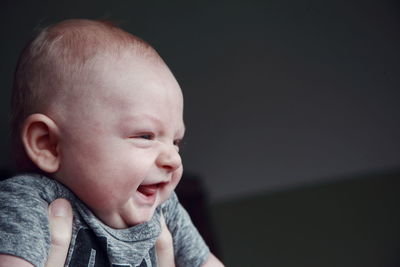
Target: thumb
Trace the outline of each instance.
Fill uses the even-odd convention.
[[[49,204],[49,216],[48,214],[50,228],[51,240],[51,245],[46,267],[64,267],[67,255],[72,233],[72,209],[70,203],[65,199],[58,199]]]
[[[161,224],[161,233],[156,242],[156,250],[158,266],[163,267],[175,267],[174,252],[173,243],[173,239],[171,234],[166,224],[163,214],[161,214],[160,222]]]

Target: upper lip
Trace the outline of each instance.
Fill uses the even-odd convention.
[[[162,179],[158,180],[154,179],[156,180],[152,181],[151,180],[147,182],[145,182],[139,185],[142,186],[146,186],[161,185],[159,186],[166,184],[167,184],[172,180],[170,179]]]
[[[171,181],[169,180],[164,182],[164,181],[153,183],[145,183],[138,186],[137,191],[143,194],[143,195],[150,196],[155,195],[159,189],[161,189]]]

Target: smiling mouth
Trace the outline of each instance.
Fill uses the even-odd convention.
[[[156,194],[159,189],[166,185],[166,183],[158,183],[156,184],[144,185],[140,185],[137,190],[138,191],[145,196],[150,197]]]

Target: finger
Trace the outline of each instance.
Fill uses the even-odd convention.
[[[64,267],[72,234],[72,209],[70,204],[67,200],[63,199],[58,199],[49,204],[49,220],[51,239],[51,246],[48,259],[45,267]]]
[[[163,267],[175,267],[174,255],[173,242],[172,236],[168,229],[163,215],[161,213],[161,220],[160,218],[161,226],[161,233],[156,242],[156,250],[157,256],[158,266]]]

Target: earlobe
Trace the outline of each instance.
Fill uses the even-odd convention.
[[[21,134],[23,145],[28,156],[35,165],[43,171],[47,173],[53,173],[58,170],[60,162],[58,147],[59,139],[59,130],[54,121],[47,116],[42,114],[32,114],[25,120]]]

